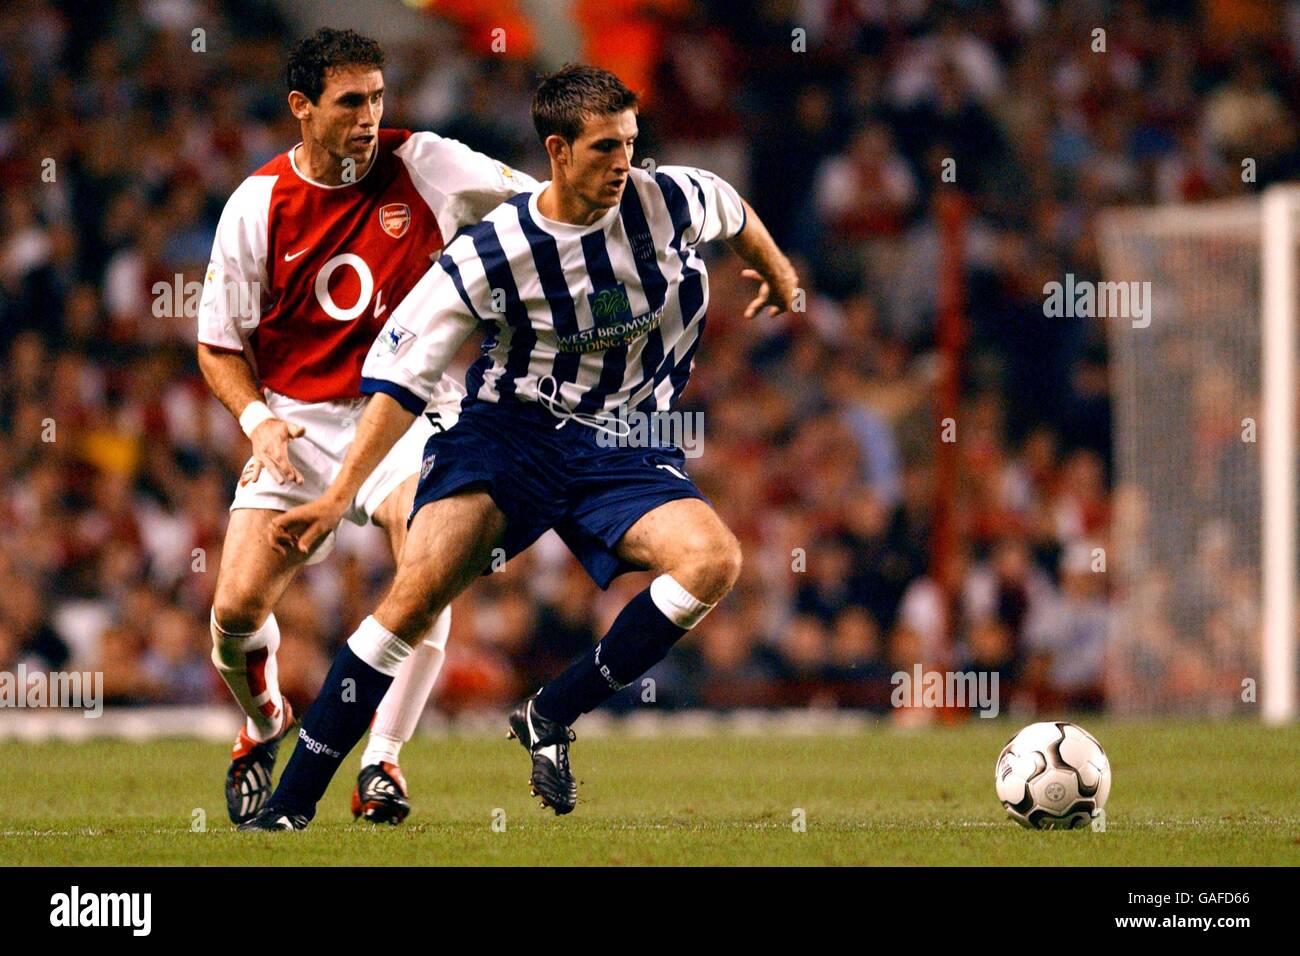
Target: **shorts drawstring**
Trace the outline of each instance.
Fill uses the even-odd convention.
[[[616,439],[626,438],[631,432],[631,426],[625,419],[605,413],[599,414],[577,413],[571,410],[559,400],[559,386],[553,375],[547,375],[538,380],[537,393],[538,402],[560,421],[556,426],[557,431],[570,421],[576,421]],[[543,391],[543,385],[549,381],[551,385],[549,394]]]

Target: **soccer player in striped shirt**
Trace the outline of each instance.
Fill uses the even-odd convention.
[[[533,102],[534,123],[550,159],[551,181],[514,196],[458,235],[384,325],[362,368],[362,391],[372,395],[342,468],[324,495],[277,518],[269,531],[277,548],[308,552],[335,527],[356,490],[418,415],[459,345],[480,325],[487,329],[481,356],[469,370],[459,423],[427,442],[408,534],[392,589],[342,649],[299,734],[300,740],[273,796],[247,829],[305,828],[342,757],[356,744],[398,668],[437,615],[483,571],[498,546],[511,558],[553,527],[602,589],[624,570],[650,569],[657,577],[627,605],[598,644],[509,715],[510,729],[530,752],[532,790],[559,815],[573,811],[578,793],[569,762],[570,724],[657,663],[733,587],[742,566],[739,544],[684,471],[684,453],[674,445],[630,447],[617,423],[628,411],[669,412],[687,384],[704,325],[709,282],[697,245],[722,238],[754,268],[744,273],[761,284],[745,316],[788,309],[796,292],[797,275],[752,209],[729,184],[705,171],[684,167],[634,168],[631,161],[637,131],[636,98],[613,73],[571,65],[542,80]]]

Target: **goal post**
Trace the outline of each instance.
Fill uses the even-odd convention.
[[[1300,229],[1300,185],[1271,187],[1262,197],[1107,212],[1099,221],[1099,250],[1106,282],[1144,283],[1148,312],[1143,322],[1104,318],[1111,356],[1114,443],[1113,598],[1108,675],[1111,701],[1117,712],[1254,713],[1270,724],[1294,720],[1297,712],[1297,449],[1297,314],[1300,309],[1297,239]]]
[[[1262,502],[1263,584],[1260,704],[1264,721],[1274,724],[1288,722],[1296,717],[1296,633],[1297,534],[1296,529],[1296,401],[1297,311],[1298,295],[1296,234],[1300,219],[1300,186],[1290,185],[1270,188],[1262,199],[1262,433],[1259,439],[1262,463]]]

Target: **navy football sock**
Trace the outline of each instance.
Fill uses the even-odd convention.
[[[285,813],[304,814],[309,820],[314,816],[316,805],[325,792],[340,763],[366,732],[377,708],[393,680],[358,657],[346,644],[337,656],[317,698],[303,719],[297,744],[267,807]]]
[[[635,597],[623,610],[594,650],[585,654],[543,688],[533,706],[542,717],[569,725],[579,716],[595,708],[627,684],[632,682],[665,657],[673,645],[687,631],[669,620],[652,599],[651,590],[647,588]]]

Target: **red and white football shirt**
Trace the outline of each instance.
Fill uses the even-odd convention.
[[[199,310],[198,341],[213,348],[246,353],[262,384],[278,393],[307,403],[359,397],[360,371],[366,355],[391,311],[428,270],[449,238],[462,226],[475,223],[501,202],[538,184],[530,177],[452,140],[430,133],[380,129],[374,162],[356,182],[330,186],[312,181],[297,169],[292,149],[269,162],[241,184],[230,197],[220,218]],[[435,405],[462,392],[454,381],[444,379],[430,404]]]

